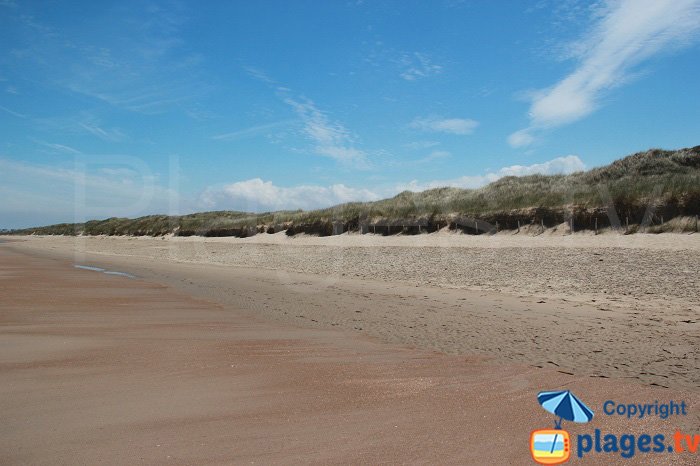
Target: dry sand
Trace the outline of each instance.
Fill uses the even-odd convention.
[[[0,464],[403,464],[530,464],[527,443],[530,430],[551,427],[552,418],[537,405],[534,394],[543,389],[571,388],[596,411],[595,425],[564,424],[573,435],[599,428],[614,433],[673,432],[677,426],[698,434],[698,246],[697,235],[650,237],[647,244],[620,244],[618,238],[585,238],[575,246],[555,236],[535,245],[504,238],[505,245],[435,237],[450,244],[433,248],[417,247],[424,238],[295,238],[274,237],[245,240],[86,238],[24,238],[0,245]],[[662,421],[654,417],[636,422],[600,414],[601,403],[609,398],[629,402],[682,399],[690,404],[690,416]],[[637,455],[632,461],[601,454],[589,456],[590,464],[696,464],[696,455]],[[134,273],[137,280],[73,268],[75,263]],[[609,293],[595,290],[599,282]],[[648,287],[653,295],[637,294]]]
[[[581,375],[629,378],[666,387],[700,388],[700,235],[584,235],[539,237],[504,235],[478,237],[440,233],[409,237],[385,237],[370,235],[344,235],[326,238],[261,235],[246,239],[80,237],[29,238],[21,243],[22,249],[71,257],[76,262],[96,265],[114,263],[143,277],[185,289],[191,294],[233,306],[251,315],[315,327],[348,329],[387,341],[450,353],[481,354]]]

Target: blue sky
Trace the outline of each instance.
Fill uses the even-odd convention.
[[[700,0],[556,1],[419,1],[102,2],[0,1],[0,228],[99,218],[220,209],[265,210],[320,207],[352,200],[370,200],[437,186],[478,187],[505,175],[569,172],[604,164],[629,153],[653,147],[678,148],[700,144],[700,62],[699,58]]]

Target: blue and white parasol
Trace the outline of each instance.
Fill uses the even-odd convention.
[[[550,391],[540,392],[537,396],[538,401],[543,408],[549,412],[559,417],[559,421],[555,421],[555,428],[560,430],[562,419],[574,422],[583,423],[587,423],[592,419],[594,415],[593,411],[589,408],[568,390],[564,391]]]

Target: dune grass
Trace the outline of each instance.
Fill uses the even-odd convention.
[[[77,224],[62,224],[10,231],[14,234],[109,235],[143,235],[158,236],[171,233],[184,235],[245,236],[266,231],[271,232],[294,227],[289,231],[332,234],[330,223],[343,223],[342,230],[357,229],[361,223],[372,224],[391,222],[403,223],[425,219],[438,226],[448,223],[456,217],[482,218],[489,221],[500,221],[507,227],[511,218],[528,218],[539,215],[551,222],[557,222],[573,212],[592,212],[596,215],[614,208],[638,222],[651,205],[669,220],[681,216],[694,216],[700,214],[700,145],[692,148],[673,151],[655,149],[631,155],[605,166],[567,175],[537,175],[502,178],[479,189],[439,188],[416,193],[405,191],[394,197],[374,202],[354,202],[312,211],[283,211],[259,213],[228,211],[205,212],[179,216],[153,215],[134,219],[113,218]]]

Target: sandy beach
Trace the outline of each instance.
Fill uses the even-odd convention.
[[[265,465],[700,465],[700,88],[700,0],[487,2],[471,1],[200,2],[185,0],[47,2],[0,0],[0,118],[0,466]]]
[[[700,373],[697,275],[700,256],[699,235],[489,238],[455,236],[287,238],[276,234],[244,239],[10,237],[0,245],[0,407],[5,418],[0,431],[1,464],[390,464],[413,463],[468,464],[529,464],[528,439],[531,430],[552,427],[552,417],[538,406],[534,396],[541,390],[572,389],[597,411],[606,399],[637,401],[687,400],[691,414],[664,421],[655,416],[632,422],[623,417],[597,415],[595,428],[613,432],[697,431],[700,421],[697,406]],[[643,454],[627,461],[617,456],[591,454],[587,464],[651,464]],[[693,455],[658,455],[652,464],[695,464]],[[77,268],[75,264],[131,274],[136,278]],[[590,426],[567,424],[570,434],[593,431]]]
[[[142,277],[180,288],[198,297],[233,306],[251,316],[320,328],[343,328],[387,342],[455,354],[480,354],[581,375],[629,378],[664,387],[700,388],[700,235],[501,236],[438,235],[385,237],[372,235],[288,238],[284,234],[260,235],[248,239],[212,238],[28,237],[18,244],[23,250],[62,257],[90,265],[112,263]]]

